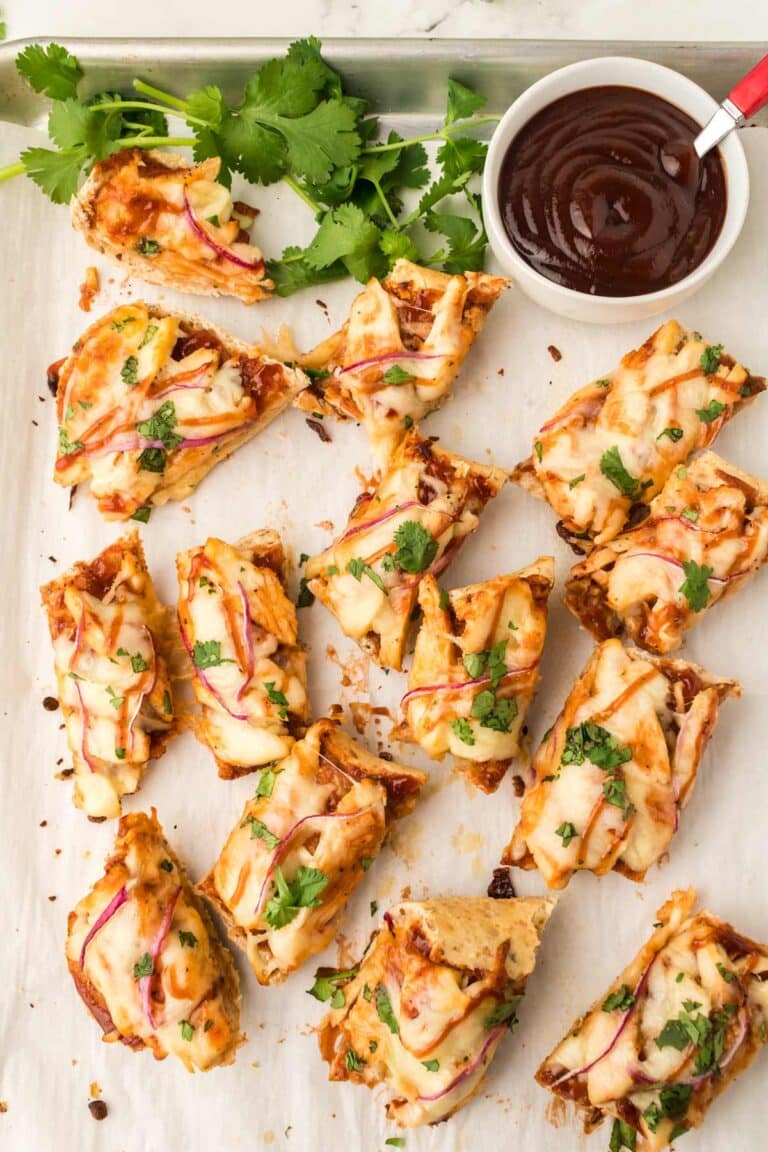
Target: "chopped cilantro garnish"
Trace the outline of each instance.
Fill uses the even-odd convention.
[[[659,440],[666,436],[672,441],[675,442],[679,441],[683,437],[684,433],[682,428],[675,426],[668,426],[657,436],[657,440]]]
[[[396,364],[390,367],[383,375],[383,382],[387,384],[398,384],[414,380],[413,374],[405,370],[400,365]]]
[[[234,659],[221,657],[221,642],[216,640],[196,641],[193,647],[192,659],[195,666],[203,670],[226,663],[234,663]]]
[[[182,1038],[187,1042],[191,1042],[193,1040],[195,1029],[193,1025],[187,1020],[181,1020],[180,1025]]]
[[[561,838],[563,847],[568,847],[572,839],[574,839],[578,834],[572,822],[562,822],[556,830],[556,834]]]
[[[678,590],[687,600],[690,610],[694,612],[702,611],[708,603],[711,597],[711,591],[709,585],[709,578],[714,574],[714,569],[707,565],[699,565],[694,560],[682,561],[685,580]]]
[[[439,546],[438,542],[422,525],[415,521],[403,521],[395,532],[394,539],[397,550],[394,555],[394,561],[398,568],[409,574],[418,574],[428,569],[436,557]]]
[[[605,1000],[602,1005],[602,1010],[609,1013],[617,1010],[624,1011],[630,1008],[635,1002],[635,998],[628,986],[623,983],[618,990],[610,994]]]
[[[248,815],[241,823],[241,827],[245,827],[250,824],[250,833],[251,839],[261,839],[269,849],[275,849],[280,842],[280,838],[274,835],[261,820],[252,815]]]
[[[359,1072],[365,1067],[366,1060],[358,1055],[353,1048],[348,1048],[345,1054],[345,1066],[348,1071]]]
[[[318,971],[313,985],[307,993],[319,1001],[326,1002],[332,998],[336,991],[340,991],[338,986],[349,981],[357,975],[358,966],[347,970],[334,972],[328,972],[322,969]],[[333,1007],[342,1007],[343,1003]]]
[[[125,361],[122,366],[120,374],[123,382],[133,386],[138,384],[138,360],[135,355],[131,355]]]
[[[707,375],[711,375],[715,373],[719,365],[723,349],[723,344],[708,345],[700,356],[700,366],[703,372]]]
[[[278,929],[293,921],[301,909],[318,907],[321,902],[319,898],[330,879],[319,869],[301,866],[291,881],[286,881],[281,868],[277,866],[274,872],[274,893],[268,902],[264,911],[264,918],[271,927]]]
[[[623,463],[618,446],[614,445],[603,454],[600,461],[600,471],[626,499],[635,500],[648,485],[642,483],[628,472]]]
[[[161,250],[159,243],[154,239],[147,237],[142,237],[136,242],[135,247],[136,252],[143,256],[153,256],[158,254]]]
[[[469,746],[474,746],[475,742],[474,734],[471,726],[467,720],[463,718],[456,718],[451,723],[452,730],[463,743]]]
[[[145,977],[151,976],[154,970],[151,955],[147,952],[142,955],[138,961],[134,964],[133,971],[133,977],[135,981]]]
[[[512,1031],[518,1022],[516,1011],[522,997],[519,995],[514,995],[509,998],[499,1003],[493,1013],[485,1020],[484,1024],[485,1030],[491,1030],[505,1023]]]
[[[705,409],[696,409],[696,414],[702,422],[708,424],[713,422],[725,411],[728,406],[713,398]]]
[[[194,933],[181,930],[179,930],[179,937],[181,946],[193,949],[197,946],[198,940]]]
[[[375,991],[375,1001],[377,1013],[380,1019],[389,1029],[391,1033],[398,1034],[400,1030],[398,1022],[394,1015],[389,995],[386,989],[382,984],[378,984]]]
[[[285,694],[281,691],[276,689],[274,680],[263,684],[269,702],[277,706],[279,718],[283,720],[287,719],[289,702]]]

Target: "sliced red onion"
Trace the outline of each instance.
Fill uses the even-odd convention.
[[[264,259],[258,259],[253,262],[249,262],[237,256],[227,248],[220,245],[211,238],[200,225],[195,217],[185,188],[184,193],[184,202],[185,216],[193,231],[201,241],[222,258],[242,268],[252,271],[264,271]]]
[[[152,972],[149,976],[140,977],[139,986],[143,1009],[150,1027],[154,1030],[156,1026],[153,1016],[150,993],[152,977],[155,973],[155,966],[171,927],[176,904],[182,888],[177,888],[169,901],[159,928],[150,951],[150,955],[152,962]]]
[[[374,805],[368,805],[363,808],[350,812],[315,813],[306,816],[297,821],[280,841],[274,850],[262,883],[257,904],[254,910],[254,915],[259,915],[264,905],[268,884],[279,862],[285,854],[296,831],[303,825],[313,820],[334,819],[348,820],[362,815],[371,810]]]
[[[250,616],[250,611],[247,593],[241,581],[237,586],[240,594],[242,605],[242,635],[243,645],[247,660],[246,670],[246,678],[236,697],[240,700],[248,685],[253,677],[255,664],[255,656]]]
[[[453,1091],[463,1082],[474,1075],[477,1070],[482,1064],[490,1048],[497,1043],[506,1029],[506,1025],[500,1025],[489,1032],[488,1036],[478,1054],[446,1087],[439,1092],[431,1095],[421,1095],[416,1099],[429,1103],[438,1101]]]
[[[192,662],[195,675],[211,694],[224,711],[236,720],[247,721],[250,717],[246,714],[233,711],[228,705],[221,694],[203,670],[194,664],[193,654],[194,649],[190,642],[183,624],[179,618],[180,632],[184,646]],[[241,689],[237,694],[240,699]]]
[[[210,381],[206,380],[201,383],[192,382],[172,384],[164,390],[154,394],[151,398],[153,400],[161,400],[174,393],[182,391],[208,390]]]
[[[339,375],[350,373],[377,364],[395,361],[404,362],[445,358],[451,353],[431,353],[409,352],[405,350],[401,352],[387,353],[361,360],[338,370]]]
[[[394,934],[395,928],[393,918],[389,912],[385,912],[383,916],[383,920],[386,924],[390,931],[390,932]]]
[[[407,701],[418,696],[446,691],[458,692],[468,687],[479,687],[493,681],[489,675],[480,678],[464,681],[422,686],[412,689],[405,694],[401,700],[401,707],[405,709]],[[511,677],[520,675],[537,667],[540,661],[534,661],[533,663],[523,667],[509,670],[497,682],[501,683]]]
[[[339,545],[347,539],[360,533],[367,531],[381,523],[385,522],[403,511],[412,507],[421,506],[420,501],[416,500],[409,500],[389,510],[378,517],[359,525],[357,525],[345,532],[339,539]]]
[[[626,1027],[627,1023],[637,1008],[640,996],[645,986],[651,969],[655,961],[655,955],[642,974],[634,989],[632,1005],[623,1013],[613,1037],[600,1054],[587,1064],[576,1069],[567,1071],[549,1085],[553,1089],[573,1077],[586,1074],[612,1051]]]
[[[123,886],[103,910],[88,932],[82,946],[79,959],[80,968],[84,968],[86,950],[93,937],[98,933],[128,899],[127,889]]]

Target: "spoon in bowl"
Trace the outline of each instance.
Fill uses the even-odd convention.
[[[728,134],[744,120],[756,114],[768,101],[768,54],[737,83],[706,125],[694,140],[693,146],[697,156],[701,158],[720,143]]]

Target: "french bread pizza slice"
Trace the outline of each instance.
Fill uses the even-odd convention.
[[[96,321],[76,343],[69,355],[49,370],[57,388],[58,448],[54,470],[54,481],[68,488],[87,481],[105,519],[147,518],[152,507],[188,497],[210,470],[251,439],[286,407],[307,382],[303,374],[200,320],[175,314],[140,301],[120,306]]]
[[[517,1024],[517,1011],[528,977],[534,969],[540,939],[554,905],[553,899],[529,898],[494,899],[470,897],[446,897],[397,904],[384,915],[384,922],[372,938],[359,964],[341,973],[321,971],[311,993],[321,999],[331,999],[331,1010],[320,1026],[318,1038],[322,1057],[329,1063],[329,1079],[367,1085],[387,1101],[387,1117],[406,1128],[439,1123],[461,1109],[480,1089],[484,1076],[503,1037]]]
[[[279,533],[262,529],[231,545],[213,536],[204,545],[178,555],[179,617],[182,640],[193,666],[193,688],[202,713],[195,727],[197,735],[214,753],[221,777],[234,778],[284,758],[310,719],[306,679],[306,654],[298,644],[296,608],[285,592],[286,561]]]
[[[168,844],[153,809],[151,815],[139,812],[122,817],[113,851],[106,863],[104,875],[69,915],[66,948],[68,966],[80,997],[102,1030],[105,1042],[121,1042],[135,1051],[149,1049],[158,1060],[171,1054],[179,1058],[190,1072],[233,1063],[236,1049],[243,1039],[240,1033],[241,999],[238,976],[230,954],[220,940],[204,902],[196,895],[182,864]]]
[[[255,791],[199,889],[222,915],[233,941],[243,948],[260,984],[278,983],[310,957],[325,948],[334,936],[346,903],[377,857],[392,821],[410,812],[426,779],[424,773],[374,756],[327,718],[314,723],[285,759],[264,770]]]
[[[269,295],[274,284],[267,278],[263,253],[251,242],[249,234],[258,212],[246,204],[233,201],[229,189],[217,179],[222,161],[215,157],[190,166],[178,153],[135,149],[123,149],[96,163],[71,205],[72,223],[91,247],[114,260],[137,279],[191,293],[234,296],[249,305]]]
[[[174,707],[168,661],[177,642],[168,610],[159,602],[147,567],[139,535],[135,530],[104,549],[93,561],[80,563],[40,589],[53,647],[58,694],[74,768],[74,803],[94,821],[120,815],[122,797],[136,792],[150,760],[160,757],[174,728]]]
[[[341,329],[298,360],[312,381],[311,387],[295,401],[300,407],[362,422],[377,460],[386,463],[408,429],[442,404],[496,300],[509,284],[504,278],[476,272],[451,275],[399,259],[385,280],[371,279],[352,304],[348,319]]]

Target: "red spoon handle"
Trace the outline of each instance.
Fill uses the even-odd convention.
[[[739,110],[745,118],[751,117],[768,102],[768,54],[745,76],[739,81],[729,94],[728,98]]]

